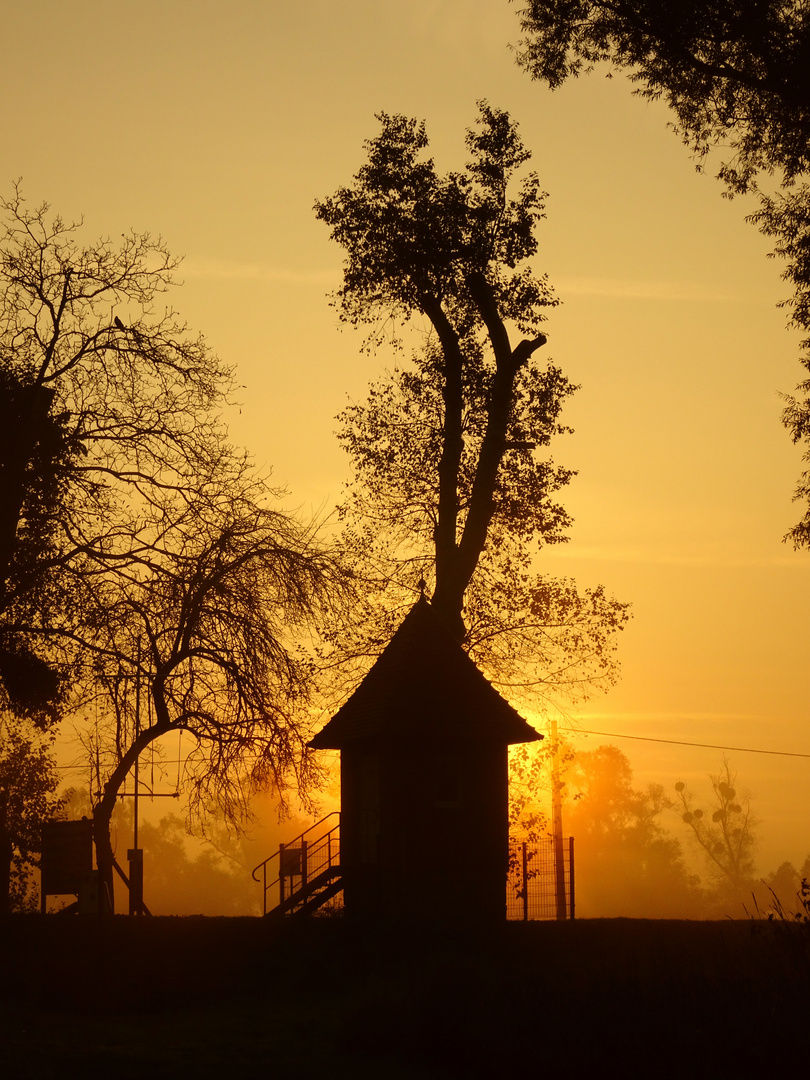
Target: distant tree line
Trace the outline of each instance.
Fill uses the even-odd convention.
[[[694,918],[744,918],[748,915],[766,916],[780,906],[784,912],[798,912],[803,879],[810,881],[810,855],[798,869],[788,862],[766,875],[757,872],[756,855],[759,837],[750,797],[738,791],[737,777],[726,759],[717,773],[708,775],[709,790],[703,799],[691,793],[681,780],[669,789],[657,782],[639,790],[633,786],[633,773],[627,757],[615,746],[603,745],[592,751],[574,752],[566,746],[558,756],[562,791],[564,833],[574,837],[577,909],[584,917]],[[548,835],[552,779],[549,749],[519,748],[513,752],[511,783],[513,833],[534,840]]]

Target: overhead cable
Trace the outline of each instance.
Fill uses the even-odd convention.
[[[575,733],[594,735],[610,738],[621,738],[700,748],[717,749],[727,751],[753,753],[804,758],[810,758],[810,753],[805,753],[754,748],[736,747],[701,743],[655,737],[601,732],[574,727],[560,729]]]

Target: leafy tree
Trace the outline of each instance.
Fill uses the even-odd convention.
[[[50,569],[62,501],[64,474],[75,454],[64,434],[64,418],[37,410],[30,416],[30,392],[9,367],[0,367],[0,913],[25,910],[35,906],[33,872],[39,861],[42,824],[58,813],[62,802],[55,796],[58,780],[51,748],[64,699],[64,684],[70,670],[65,651],[42,641],[33,630],[46,627],[53,612],[67,603],[66,589]],[[49,393],[38,400],[48,403]]]
[[[810,49],[810,26],[805,5],[795,0],[680,0],[667,6],[644,0],[528,0],[519,15],[525,36],[518,51],[519,62],[534,76],[556,89],[566,78],[588,72],[600,61],[629,71],[644,98],[664,97],[675,113],[679,134],[702,157],[716,144],[732,153],[720,176],[734,188],[744,191],[759,173],[777,169],[788,183],[805,173],[809,167],[810,113],[806,72]]]
[[[733,899],[740,898],[750,891],[754,876],[755,822],[751,809],[749,797],[736,794],[736,773],[732,773],[729,763],[724,759],[723,767],[719,773],[709,776],[712,790],[711,802],[705,811],[697,803],[682,780],[674,786],[683,809],[682,820],[690,829],[694,840],[703,853],[713,877]]]
[[[552,798],[551,749],[546,741],[537,748],[532,744],[520,744],[509,749],[509,836],[517,836],[536,843],[541,837],[549,836],[551,827],[550,814]]]
[[[55,794],[59,781],[51,751],[52,735],[44,734],[30,723],[3,708],[0,712],[0,914],[30,909],[34,904],[31,876],[39,861],[42,824],[58,814],[62,802]]]
[[[661,815],[672,806],[660,784],[650,784],[643,791],[632,787],[632,770],[626,756],[615,746],[606,745],[589,752],[578,753],[566,777],[565,830],[576,838],[576,872],[578,908],[582,913],[604,916],[667,917],[695,917],[700,915],[703,902],[696,877],[688,872],[678,840],[670,836],[661,823]]]
[[[421,578],[433,588],[432,606],[491,676],[503,684],[576,687],[613,676],[612,640],[627,618],[626,608],[597,589],[580,594],[572,582],[555,581],[532,573],[529,542],[561,543],[571,520],[554,498],[572,474],[553,463],[546,451],[553,436],[566,429],[559,424],[560,409],[574,388],[554,364],[540,365],[535,356],[547,339],[541,328],[545,309],[557,304],[546,278],[536,276],[528,263],[537,250],[535,225],[544,213],[544,197],[535,173],[518,176],[530,157],[508,115],[481,102],[478,123],[465,137],[470,160],[465,170],[440,174],[427,154],[428,140],[424,123],[380,113],[381,133],[366,143],[368,158],[350,185],[315,207],[346,254],[343,285],[334,299],[342,321],[370,327],[369,346],[419,316],[427,330],[424,346],[408,369],[396,370],[371,386],[368,402],[344,410],[339,434],[356,470],[342,512],[346,526],[343,541],[368,589],[366,614],[355,624],[371,633],[340,633],[342,648],[364,659],[388,639],[397,611],[412,598]],[[543,668],[543,676],[526,675],[529,660]]]
[[[518,49],[518,61],[531,75],[554,88],[603,62],[627,72],[644,98],[665,98],[675,117],[674,128],[701,163],[715,146],[725,154],[718,173],[729,195],[752,191],[759,197],[759,209],[749,217],[774,241],[774,252],[788,261],[784,275],[795,289],[789,304],[795,326],[810,335],[810,166],[810,15],[804,0],[685,0],[664,4],[652,0],[527,0],[519,15],[524,35]],[[795,441],[810,442],[810,379],[800,383],[798,396],[788,398],[783,420]],[[810,507],[802,520],[788,535],[797,546],[810,546]],[[803,474],[795,498],[810,505],[810,469]],[[802,364],[810,371],[810,339],[804,339]]]
[[[8,709],[44,728],[56,721],[63,683],[68,674],[68,658],[63,651],[38,639],[36,631],[48,625],[54,613],[70,603],[67,582],[56,574],[52,565],[63,501],[65,475],[75,459],[75,449],[65,437],[64,416],[40,415],[29,428],[26,416],[29,393],[10,370],[0,368],[0,691]]]

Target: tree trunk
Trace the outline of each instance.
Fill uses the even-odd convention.
[[[114,900],[114,881],[113,854],[110,836],[110,822],[112,810],[115,804],[115,795],[109,805],[104,799],[93,810],[93,829],[98,875],[99,903],[103,905],[103,895],[105,888],[108,894],[110,906],[110,913],[114,914],[115,909]]]
[[[118,763],[105,785],[102,797],[93,810],[94,839],[100,889],[106,886],[109,892],[111,911],[114,912],[114,858],[110,837],[110,820],[117,800],[118,792],[141,752],[154,740],[169,731],[171,726],[164,722],[153,726],[141,732]],[[160,717],[166,713],[165,705],[153,690],[153,698],[156,710]]]
[[[432,605],[456,639],[462,642],[467,634],[462,615],[464,586],[459,593],[457,580],[458,475],[463,451],[462,423],[463,405],[463,358],[457,334],[437,300],[430,298],[423,301],[423,307],[439,337],[444,359],[444,383],[442,390],[444,405],[444,423],[442,435],[442,451],[438,467],[438,519],[434,535],[436,575],[436,583]]]
[[[463,409],[463,357],[458,336],[438,301],[423,301],[423,308],[437,331],[444,355],[444,380],[443,393],[445,412],[439,473],[438,523],[435,531],[436,585],[432,605],[456,638],[462,643],[467,635],[463,615],[464,595],[486,544],[488,530],[493,514],[498,471],[506,448],[506,440],[517,374],[546,339],[544,334],[533,340],[523,340],[513,350],[489,283],[482,274],[472,274],[468,285],[487,329],[496,359],[496,368],[492,383],[485,434],[481,446],[466,519],[462,533],[458,538],[459,473],[463,449],[462,423]]]

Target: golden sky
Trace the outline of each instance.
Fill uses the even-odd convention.
[[[581,387],[565,418],[576,431],[556,444],[556,460],[580,471],[564,499],[576,519],[569,544],[543,555],[545,569],[607,588],[634,605],[635,618],[622,643],[623,681],[571,717],[582,729],[810,754],[808,558],[780,542],[800,513],[790,500],[801,462],[779,422],[780,397],[800,379],[797,338],[775,305],[789,293],[764,241],[744,220],[745,205],[725,200],[711,175],[700,175],[667,125],[666,109],[633,98],[624,79],[592,75],[553,94],[517,70],[507,46],[517,38],[517,18],[507,0],[284,0],[146,0],[127,2],[29,0],[6,10],[0,87],[4,108],[0,179],[5,191],[20,176],[30,202],[48,201],[65,217],[85,216],[88,239],[133,228],[160,233],[186,261],[173,303],[224,359],[236,365],[242,406],[230,419],[231,430],[304,508],[328,508],[338,497],[348,469],[334,438],[334,415],[394,358],[360,354],[360,335],[339,329],[325,294],[339,283],[341,253],[312,213],[312,203],[348,181],[363,160],[362,141],[376,133],[375,111],[400,112],[426,119],[438,167],[453,168],[464,161],[463,134],[483,97],[517,119],[549,199],[536,267],[548,273],[564,304],[550,315],[548,352]],[[810,759],[730,753],[741,787],[751,789],[762,824],[761,871],[810,854]],[[695,787],[720,764],[721,752],[615,738],[635,768],[637,783],[688,781]],[[604,739],[578,737],[575,744],[590,749]]]

